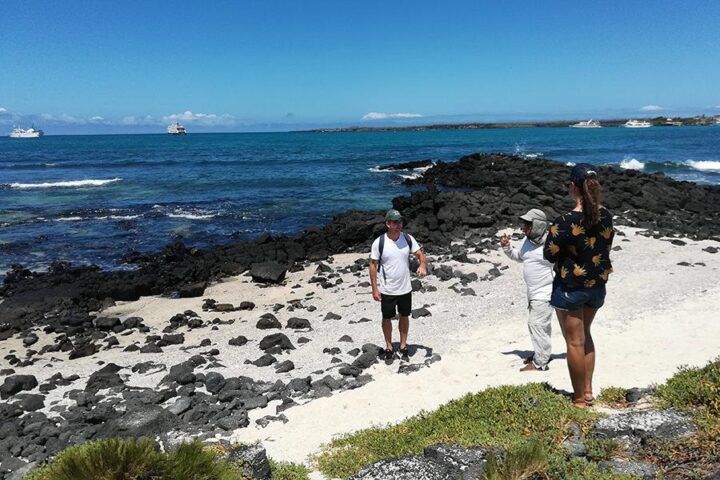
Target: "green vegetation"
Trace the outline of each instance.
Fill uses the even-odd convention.
[[[625,389],[618,387],[608,387],[601,390],[600,394],[597,399],[597,400],[602,403],[613,406],[618,405],[622,405],[626,403],[625,394]]]
[[[182,444],[170,452],[161,452],[155,442],[148,438],[130,439],[116,439],[116,438],[91,442],[67,448],[46,466],[34,470],[25,478],[29,480],[175,480],[179,479],[196,480],[244,480],[241,469],[232,463],[222,460],[222,449],[207,448],[198,440]],[[281,473],[277,478],[285,480],[300,480],[307,477],[289,475],[282,473],[289,470],[283,465],[279,467]]]
[[[518,471],[523,469],[536,470],[540,464],[539,458],[544,456],[544,462],[558,470],[557,465],[564,463],[561,444],[565,437],[565,426],[572,421],[586,428],[600,415],[592,411],[575,409],[566,398],[554,392],[545,384],[529,384],[520,387],[503,386],[468,395],[444,405],[434,412],[424,413],[389,427],[367,429],[331,442],[316,459],[319,468],[326,476],[347,478],[366,465],[384,458],[420,454],[426,446],[441,442],[458,444],[464,446],[482,445],[486,447],[500,447],[507,450],[510,463],[496,466],[498,472]],[[589,472],[586,468],[578,469],[580,475]],[[614,478],[608,476],[594,478]],[[520,462],[524,458],[527,462]]]
[[[272,480],[306,480],[309,478],[307,469],[303,465],[287,462],[280,462],[270,459],[271,474]]]
[[[720,357],[700,368],[681,367],[678,372],[663,385],[656,387],[656,393],[659,398],[661,406],[674,408],[691,413],[700,430],[700,435],[674,442],[660,442],[649,445],[646,453],[669,470],[681,466],[685,477],[691,478],[694,476],[701,477],[717,466],[712,464],[704,468],[710,459],[720,459]]]
[[[561,446],[569,422],[576,422],[585,431],[599,415],[592,411],[577,410],[563,397],[541,383],[516,387],[504,386],[465,396],[449,403],[432,412],[425,412],[393,426],[367,429],[331,442],[315,460],[321,471],[328,476],[347,478],[366,465],[384,458],[421,454],[424,447],[440,442],[469,446],[500,447],[507,451],[504,460],[490,460],[485,480],[528,478],[537,473],[549,479],[621,479],[627,476],[599,471],[597,462],[610,459],[621,451],[614,440],[585,438],[584,442],[588,450],[587,459],[572,457]],[[720,456],[720,358],[703,368],[683,368],[664,385],[656,388],[660,405],[692,412],[701,430],[700,435],[684,440],[653,444],[642,453],[643,459],[656,461],[668,469],[681,464],[688,473],[687,463],[692,462],[692,472],[705,473],[714,465],[705,463]],[[625,389],[610,387],[602,391],[598,400],[610,405],[625,404]]]

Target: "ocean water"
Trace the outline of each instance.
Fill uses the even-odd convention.
[[[513,152],[529,158],[548,158],[566,163],[610,164],[651,172],[660,171],[678,179],[720,185],[720,127],[657,127],[648,129],[609,128],[585,130],[566,128],[531,128],[442,131],[338,133],[192,134],[182,137],[159,135],[54,136],[37,139],[0,138],[0,275],[16,263],[35,269],[45,269],[52,261],[65,260],[77,264],[95,264],[107,269],[130,268],[120,263],[121,256],[131,251],[152,252],[178,239],[188,245],[205,247],[256,236],[262,232],[291,233],[328,222],[333,215],[350,209],[389,209],[391,198],[408,193],[409,188],[401,185],[403,177],[421,172],[378,173],[376,166],[424,159],[451,161],[475,152]]]

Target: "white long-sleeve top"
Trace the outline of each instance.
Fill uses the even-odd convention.
[[[553,273],[553,264],[544,259],[543,254],[543,248],[545,237],[543,237],[539,243],[535,243],[529,239],[525,238],[519,250],[510,246],[502,248],[508,257],[516,261],[523,263],[523,274],[527,289],[528,300],[536,300],[549,301],[552,293]]]

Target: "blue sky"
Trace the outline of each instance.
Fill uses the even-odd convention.
[[[237,131],[282,130],[323,126],[402,124],[446,122],[699,114],[720,113],[720,2],[695,0],[681,4],[664,0],[586,1],[375,1],[353,2],[294,0],[221,1],[205,2],[142,0],[110,1],[3,0],[0,4],[0,130],[31,121],[51,133],[156,132],[175,119],[194,131]]]

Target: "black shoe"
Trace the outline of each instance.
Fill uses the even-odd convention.
[[[395,355],[393,350],[387,349],[384,352],[384,357],[385,363],[389,365],[393,362]]]
[[[401,359],[405,361],[409,361],[409,352],[407,347],[403,349],[400,349],[399,352],[401,356]]]

